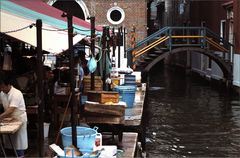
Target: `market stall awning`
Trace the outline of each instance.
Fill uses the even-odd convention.
[[[36,29],[35,24],[37,19],[41,19],[43,24],[42,35],[42,46],[45,51],[52,53],[59,53],[63,51],[68,49],[68,40],[67,21],[67,17],[62,17],[63,11],[55,8],[45,3],[40,0],[5,0],[0,2],[0,7],[1,11],[0,16],[1,16],[0,21],[1,25],[0,26],[0,32],[24,42],[36,47]],[[91,31],[91,27],[90,23],[79,18],[73,17],[73,21],[74,33],[77,33],[73,38],[73,44],[75,44],[85,37],[90,35]],[[102,28],[100,27],[96,27],[96,33],[101,35]]]

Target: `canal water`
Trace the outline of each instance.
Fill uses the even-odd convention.
[[[150,75],[150,87],[148,93],[148,98],[146,112],[147,117],[145,121],[146,123],[146,147],[147,157],[228,157],[240,157],[240,104],[239,95],[227,94],[227,90],[218,86],[212,86],[212,84],[198,77],[190,76],[185,76],[185,74],[172,69],[162,69],[156,68]]]

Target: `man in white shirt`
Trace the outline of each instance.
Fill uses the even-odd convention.
[[[16,133],[11,136],[11,139],[19,157],[24,157],[24,152],[28,147],[27,126],[27,117],[25,104],[22,92],[15,88],[10,84],[10,79],[7,74],[1,73],[0,74],[0,103],[3,105],[4,111],[0,116],[0,120],[3,120],[7,118],[10,118],[19,120],[23,122],[23,124],[21,127]],[[4,138],[4,142],[5,148],[11,149],[11,146],[8,140],[9,139]]]

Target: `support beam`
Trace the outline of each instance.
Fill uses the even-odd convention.
[[[38,113],[38,131],[39,153],[39,157],[44,157],[44,147],[43,123],[43,111],[44,101],[44,97],[43,92],[44,94],[43,87],[43,60],[42,55],[43,57],[42,50],[42,20],[38,19],[36,22],[37,33],[37,77],[37,88],[38,86],[37,93]]]
[[[91,27],[91,56],[95,57],[95,36],[96,38],[95,33],[95,17],[90,17]],[[91,73],[91,90],[95,90],[95,77],[94,73],[95,72]]]
[[[76,105],[75,88],[75,84],[74,61],[73,43],[73,29],[72,20],[72,16],[71,14],[67,14],[68,28],[68,41],[69,47],[68,51],[70,55],[70,68],[71,88],[71,93],[72,95],[70,104],[71,106],[71,117],[72,135],[72,143],[76,148],[77,146],[76,128]]]
[[[102,63],[103,67],[102,65],[103,69],[103,75],[102,79],[103,83],[103,90],[107,90],[106,87],[106,81],[105,83],[106,79],[106,56],[107,58],[106,54],[107,56],[106,45],[106,27],[103,27],[102,43],[102,55],[103,61]]]

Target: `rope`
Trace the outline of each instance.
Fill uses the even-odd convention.
[[[21,31],[25,29],[30,28],[30,29],[34,26],[36,25],[33,23],[29,25],[22,28],[16,29],[17,30],[12,30],[4,32],[0,32],[4,34],[11,33]]]
[[[62,29],[50,29],[42,28],[42,30],[49,31],[64,31],[68,30],[68,28]]]
[[[36,28],[36,24],[34,23],[33,23],[29,25],[19,29],[7,31],[5,32],[0,32],[3,34],[11,33],[20,31],[24,30],[28,28],[30,28],[31,29],[34,25]],[[65,31],[69,29],[70,28],[58,29],[52,29],[42,28],[42,30],[49,31]],[[73,28],[80,31],[92,31],[88,29],[88,30],[81,29],[74,27]],[[79,34],[80,35],[85,35],[77,32],[74,32],[73,35]]]
[[[68,99],[67,105],[64,112],[63,118],[60,125],[59,130],[57,134],[56,141],[55,139],[55,144],[58,144],[59,137],[61,128],[62,128],[64,120],[65,120],[65,116],[66,116],[69,105],[71,100],[72,94],[72,92],[71,92]]]

